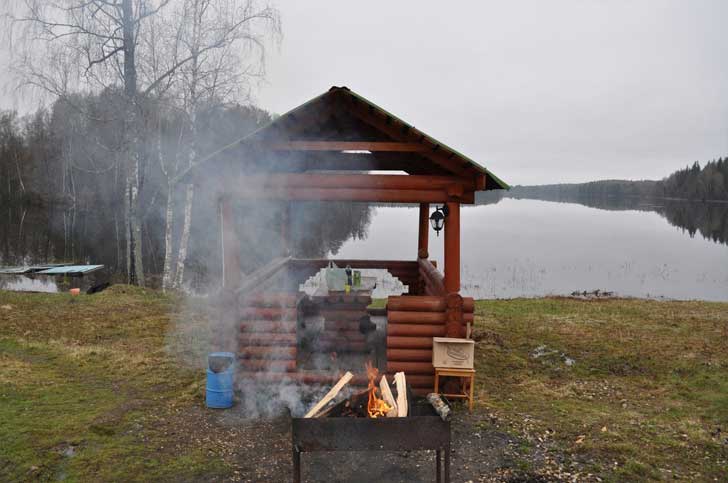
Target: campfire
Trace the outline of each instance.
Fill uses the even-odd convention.
[[[366,366],[366,372],[368,379],[368,386],[367,390],[368,394],[367,413],[368,417],[375,418],[385,416],[391,411],[393,410],[393,406],[389,405],[384,399],[377,397],[377,389],[375,381],[379,373],[377,368],[372,366],[371,362],[367,361]],[[386,378],[383,378],[386,384]]]
[[[443,481],[443,468],[445,482],[450,482],[450,407],[436,394],[429,394],[425,397],[414,397],[403,372],[396,373],[392,379],[393,387],[389,385],[386,375],[380,377],[379,371],[368,361],[365,365],[367,388],[341,399],[342,390],[354,377],[350,371],[341,377],[326,395],[314,405],[304,417],[292,419],[293,466],[293,482],[301,482],[301,454],[306,452],[329,451],[406,451],[435,450],[435,477],[437,482]]]
[[[347,417],[377,419],[382,418],[399,418],[412,416],[413,405],[424,405],[430,407],[446,422],[450,417],[450,407],[436,394],[428,394],[426,398],[414,398],[407,385],[405,373],[401,372],[396,373],[393,378],[394,386],[397,394],[395,398],[385,374],[379,378],[379,370],[368,361],[365,365],[365,373],[368,381],[366,390],[354,393],[347,398],[335,402],[338,396],[346,385],[354,378],[353,374],[349,372],[342,376],[329,392],[310,409],[303,418]]]
[[[318,403],[313,406],[304,417],[309,418],[332,417],[361,417],[374,419],[384,417],[406,417],[408,413],[408,397],[405,373],[395,373],[394,380],[397,395],[396,399],[393,394],[385,375],[379,377],[379,371],[369,360],[365,364],[365,373],[367,377],[367,389],[353,394],[349,397],[338,402],[334,402],[341,391],[351,380],[353,376],[352,372],[347,372]]]

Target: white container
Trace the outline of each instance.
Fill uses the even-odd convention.
[[[328,290],[331,291],[344,291],[347,280],[347,276],[345,270],[337,267],[334,262],[329,262],[329,265],[326,269],[326,273],[325,278]]]

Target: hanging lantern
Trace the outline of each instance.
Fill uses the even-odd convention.
[[[437,207],[430,217],[431,226],[435,230],[438,237],[439,237],[439,232],[443,229],[444,225],[444,221],[448,214],[448,209],[446,204],[441,207]]]

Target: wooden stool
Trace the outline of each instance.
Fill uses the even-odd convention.
[[[459,394],[441,394],[449,398],[463,398],[468,400],[469,411],[472,412],[473,404],[475,369],[437,368],[436,366],[435,371],[434,392],[440,394],[439,389],[439,379],[441,376],[446,377],[450,377],[469,378],[469,390]]]

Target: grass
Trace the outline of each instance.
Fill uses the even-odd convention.
[[[177,408],[201,404],[200,374],[179,367],[164,348],[170,343],[167,333],[178,304],[172,299],[139,289],[121,286],[92,297],[82,296],[74,298],[64,294],[23,294],[0,291],[0,481],[49,480],[87,481],[182,480],[225,473],[227,469],[219,459],[209,457],[205,448],[165,435],[166,422]],[[164,451],[181,443],[181,451]]]
[[[475,326],[477,383],[479,409],[493,413],[503,425],[546,448],[560,452],[567,463],[612,481],[659,479],[681,477],[691,480],[728,480],[728,304],[697,302],[671,302],[640,300],[578,300],[562,298],[477,301]],[[538,346],[546,346],[546,356],[534,357]],[[576,361],[572,366],[565,363],[567,357]]]
[[[576,471],[613,481],[681,478],[706,481],[728,479],[728,304],[631,300],[576,301],[571,299],[545,298],[477,302],[475,331],[478,377],[476,411],[490,415],[500,430],[519,435],[523,454],[541,452],[547,455],[544,461],[518,460],[515,466],[525,472],[555,475]],[[99,481],[184,481],[229,479],[236,465],[199,436],[200,418],[206,418],[203,408],[204,374],[199,368],[209,334],[198,321],[206,316],[194,305],[156,292],[116,285],[102,294],[72,298],[66,294],[23,294],[0,291],[0,481],[36,480]],[[532,358],[532,351],[543,344],[545,356]],[[570,366],[565,363],[567,356],[576,362]]]

